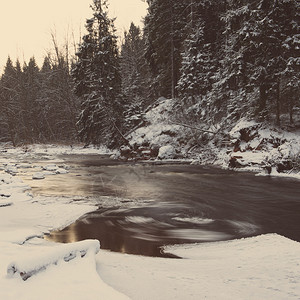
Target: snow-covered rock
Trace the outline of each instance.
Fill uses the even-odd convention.
[[[45,174],[42,172],[38,172],[32,175],[32,179],[38,180],[45,179]]]
[[[56,169],[55,173],[58,174],[65,174],[69,173],[69,171],[63,168],[60,168]]]
[[[176,149],[171,145],[167,145],[159,148],[159,150],[157,158],[160,159],[171,159],[175,158],[176,154]]]
[[[51,171],[55,172],[58,168],[58,166],[54,164],[49,164],[47,165],[42,167],[43,170],[47,171]]]

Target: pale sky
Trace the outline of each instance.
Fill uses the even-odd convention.
[[[63,42],[68,33],[77,35],[77,41],[81,30],[82,35],[85,31],[84,25],[86,19],[92,17],[92,11],[89,7],[93,0],[15,0],[11,1],[7,0],[0,0],[0,31],[1,35],[0,56],[0,69],[1,73],[9,55],[14,63],[17,57],[22,63],[24,58],[27,62],[33,54],[40,65],[45,54],[51,47],[51,32],[56,31],[58,41]],[[147,4],[141,0],[108,0],[110,16],[117,18],[115,24],[120,35],[127,29],[132,21],[137,25],[142,26],[141,20],[146,14]]]

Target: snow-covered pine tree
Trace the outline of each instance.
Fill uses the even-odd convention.
[[[184,29],[188,34],[188,35],[184,43],[184,50],[182,53],[182,66],[180,70],[180,79],[177,88],[183,98],[192,98],[206,94],[211,89],[213,80],[212,79],[216,70],[216,60],[218,53],[217,36],[221,29],[220,15],[221,5],[215,1],[208,0],[199,2],[196,2],[192,0],[189,8],[190,12],[189,17],[189,21]]]
[[[85,35],[77,53],[78,60],[72,72],[72,75],[75,82],[75,91],[76,95],[82,98],[82,110],[79,117],[78,125],[80,138],[87,143],[97,144],[106,144],[112,146],[117,139],[113,139],[115,133],[120,130],[122,118],[122,108],[119,102],[119,98],[121,90],[121,82],[118,49],[113,20],[108,17],[108,9],[106,0],[94,0],[91,6],[94,15],[86,21],[87,34]]]
[[[232,120],[233,118],[237,119],[244,115],[249,115],[253,114],[252,108],[255,104],[253,99],[255,92],[253,89],[254,74],[264,74],[262,69],[257,70],[254,66],[257,58],[257,52],[254,40],[257,35],[257,17],[258,13],[253,4],[254,1],[248,1],[244,0],[236,1],[227,1],[226,9],[221,19],[224,23],[222,60],[220,60],[221,66],[218,86],[219,94],[223,96],[222,105],[225,114],[225,118]],[[262,84],[262,90],[265,88]]]
[[[213,105],[212,98],[206,95],[212,90],[213,84],[216,80],[216,76],[218,69],[219,50],[221,43],[219,37],[222,29],[222,25],[220,19],[220,13],[222,12],[223,6],[216,2],[207,0],[199,2],[191,1],[189,20],[186,26],[186,32],[190,32],[184,43],[185,49],[182,53],[182,65],[180,70],[181,74],[180,80],[178,81],[177,88],[180,97],[183,102],[181,106],[183,105],[195,119],[201,122],[204,116],[210,118],[208,114],[209,107]]]
[[[12,142],[15,147],[20,140],[19,123],[19,116],[23,113],[21,109],[20,102],[21,97],[20,84],[20,68],[19,64],[15,67],[13,64],[12,60],[8,57],[0,83],[0,124],[1,128],[0,132],[2,141],[8,141]]]
[[[148,13],[145,19],[144,33],[146,44],[146,58],[148,62],[154,79],[151,88],[156,91],[156,97],[160,96],[169,97],[175,97],[175,87],[179,78],[181,59],[181,53],[183,46],[183,42],[185,39],[185,28],[187,17],[190,14],[188,9],[190,3],[186,1],[174,0],[152,0],[147,2],[149,3]]]
[[[260,8],[262,14],[260,19],[259,26],[261,37],[261,47],[259,47],[263,54],[265,61],[262,63],[264,64],[268,75],[267,78],[269,84],[269,88],[268,92],[271,111],[275,113],[276,117],[275,120],[277,125],[280,125],[280,116],[282,111],[283,101],[281,94],[282,90],[286,88],[286,86],[289,82],[287,68],[291,66],[290,62],[299,57],[299,36],[300,32],[299,19],[299,2],[294,0],[276,0],[270,1],[262,0]],[[290,41],[296,41],[296,43]]]
[[[124,33],[124,40],[121,47],[121,59],[120,61],[122,77],[122,92],[124,100],[125,120],[126,128],[130,128],[140,122],[143,116],[143,109],[147,106],[149,97],[149,92],[150,76],[148,67],[144,57],[145,45],[140,28],[131,23],[129,31]]]
[[[42,135],[40,123],[41,123],[41,111],[42,107],[39,102],[38,98],[41,86],[40,78],[39,73],[39,68],[34,57],[32,57],[27,64],[24,65],[23,70],[25,84],[25,88],[22,99],[23,104],[24,108],[24,112],[27,116],[26,120],[26,124],[27,132],[26,140],[32,142],[39,142]]]
[[[182,97],[183,101],[188,102],[193,104],[197,101],[211,89],[212,85],[212,78],[211,80],[214,64],[210,47],[211,45],[205,43],[204,36],[204,27],[203,22],[200,26],[199,24],[194,31],[186,41],[186,49],[183,55],[181,71],[181,76],[177,86],[178,91],[180,96]]]
[[[286,42],[293,40],[292,36],[295,36],[299,30],[296,19],[297,8],[295,0],[263,0],[259,1],[229,1],[224,19],[226,26],[225,37],[226,35],[226,41],[223,65],[223,82],[226,83],[230,90],[239,91],[240,95],[245,95],[240,99],[244,99],[241,107],[243,111],[250,111],[255,107],[254,113],[261,120],[267,120],[271,113],[275,113],[276,117],[276,123],[280,124],[280,117],[282,102],[280,94],[283,87],[282,76],[286,72],[288,62],[296,55],[293,47],[287,46]],[[232,106],[237,107],[236,103]]]
[[[41,113],[40,117],[42,121],[40,125],[44,138],[48,141],[65,141],[76,140],[76,136],[77,132],[76,127],[76,120],[79,109],[77,102],[77,98],[73,92],[73,86],[69,71],[69,67],[67,61],[67,55],[61,51],[58,50],[55,58],[49,54],[44,58],[44,62],[40,72],[41,87],[39,92],[38,101],[41,108]]]
[[[300,107],[300,57],[299,53],[300,49],[300,27],[296,20],[300,20],[300,3],[298,2],[296,7],[296,11],[294,25],[294,29],[291,33],[286,39],[283,45],[286,50],[286,68],[282,74],[282,81],[283,87],[281,92],[282,98],[286,100],[281,102],[284,110],[284,111],[289,113],[289,119],[291,126],[294,122],[293,115],[295,106]]]

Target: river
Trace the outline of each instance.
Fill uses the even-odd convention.
[[[101,248],[126,253],[153,256],[164,256],[159,249],[164,245],[178,243],[213,242],[253,236],[265,233],[277,233],[300,242],[300,184],[299,180],[265,176],[257,176],[253,173],[225,170],[217,168],[183,164],[125,163],[109,159],[105,156],[91,156],[69,155],[61,157],[70,167],[69,174],[50,176],[43,180],[34,181],[27,179],[35,194],[74,196],[74,201],[80,196],[97,204],[98,210],[83,216],[74,223],[60,231],[54,231],[45,238],[57,242],[72,242],[90,238],[100,240]]]

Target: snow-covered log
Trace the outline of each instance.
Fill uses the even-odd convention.
[[[56,264],[60,261],[65,260],[63,261],[68,262],[78,256],[84,257],[88,252],[95,254],[99,253],[100,247],[100,242],[97,240],[85,240],[79,242],[52,247],[47,251],[37,256],[21,258],[13,262],[8,265],[7,272],[8,276],[12,276],[18,273],[24,281],[31,277],[33,275],[37,273],[46,269],[50,265]]]

